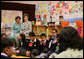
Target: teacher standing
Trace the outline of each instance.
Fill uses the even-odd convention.
[[[30,38],[27,36],[29,36],[29,32],[33,31],[32,30],[32,23],[29,21],[28,20],[29,16],[28,18],[28,14],[25,13],[23,17],[24,17],[23,22],[21,26],[20,34],[21,33],[25,34],[27,40],[28,39]]]

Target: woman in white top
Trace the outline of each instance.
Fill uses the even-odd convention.
[[[59,49],[60,47],[59,51],[60,49],[60,54],[56,55],[58,54],[54,53],[48,58],[53,58],[51,57],[58,58],[83,58],[83,38],[81,38],[76,29],[72,27],[68,26],[69,27],[64,27],[61,31],[58,37],[59,37]]]
[[[22,24],[21,27],[20,33],[26,34],[25,35],[27,40],[28,39],[29,39],[28,35],[30,34],[28,33],[32,31],[32,24],[29,20],[28,22],[28,14],[24,14],[24,19]]]

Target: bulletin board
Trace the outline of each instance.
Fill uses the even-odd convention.
[[[21,21],[22,23],[22,11],[10,10],[1,10],[1,23],[2,23],[10,27],[12,27],[15,21],[15,17],[18,16],[20,16],[21,17]]]
[[[42,21],[42,25],[46,25],[47,22],[55,22],[55,25],[59,25],[60,24],[60,21],[59,16],[63,16],[62,22],[61,23],[62,23],[62,27],[69,26],[71,26],[77,29],[80,35],[83,37],[83,1],[53,1],[49,2],[41,4],[36,4],[35,17],[37,22],[38,21]]]
[[[64,21],[75,22],[76,19],[77,21],[77,18],[83,18],[83,1],[50,1],[52,2],[47,3],[49,2],[41,4],[36,4],[36,8],[35,13],[36,21],[42,21],[43,23],[43,24],[47,22],[51,22],[49,21],[55,22],[56,25],[60,24],[59,23],[59,16],[62,15],[64,19],[62,20]],[[79,19],[80,20],[82,19]]]

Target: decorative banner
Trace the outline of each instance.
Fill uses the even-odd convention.
[[[83,38],[83,30],[81,30],[80,36]]]
[[[83,28],[83,20],[80,20],[76,21],[77,26],[81,28]]]
[[[62,22],[62,27],[65,27],[69,25],[69,22],[67,21],[62,21],[61,24]]]

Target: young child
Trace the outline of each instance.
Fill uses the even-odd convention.
[[[18,36],[19,42],[19,46],[17,50],[19,50],[19,53],[15,54],[18,56],[23,56],[30,57],[30,51],[27,51],[25,48],[25,46],[27,42],[25,38],[25,34],[21,34]]]
[[[19,49],[19,53],[16,53],[16,56],[19,56],[30,57],[30,51],[27,51],[25,48],[21,47]]]
[[[44,51],[42,50],[46,48],[48,49],[49,43],[49,42],[46,38],[46,34],[42,33],[41,36],[40,46],[41,46],[40,52]]]
[[[11,58],[11,57],[15,52],[15,50],[13,50],[14,46],[14,44],[12,40],[8,38],[1,38],[1,58]]]
[[[18,36],[19,42],[19,47],[23,47],[25,45],[26,41],[25,34],[21,34]]]
[[[53,52],[55,52],[56,48],[57,44],[58,46],[57,37],[57,30],[56,29],[52,29],[52,36],[49,40],[49,49]]]
[[[1,38],[6,38],[8,36],[4,33],[2,33],[1,36]]]
[[[62,29],[59,34],[58,39],[59,37],[58,43],[59,41],[59,46],[60,50],[59,48],[60,54],[56,55],[56,53],[54,57],[57,58],[83,58],[83,40],[80,36],[75,28],[70,26],[68,26],[63,28]]]
[[[37,49],[33,49],[31,53],[31,58],[38,58],[39,56],[39,51]]]
[[[33,51],[31,50],[35,49],[39,50],[40,48],[40,44],[39,40],[35,38],[35,33],[34,32],[30,32],[29,34],[29,38],[30,38],[24,47],[29,51]]]
[[[59,16],[59,21],[60,19],[59,24],[61,25],[62,20],[63,22],[63,16],[61,16],[63,15]]]

